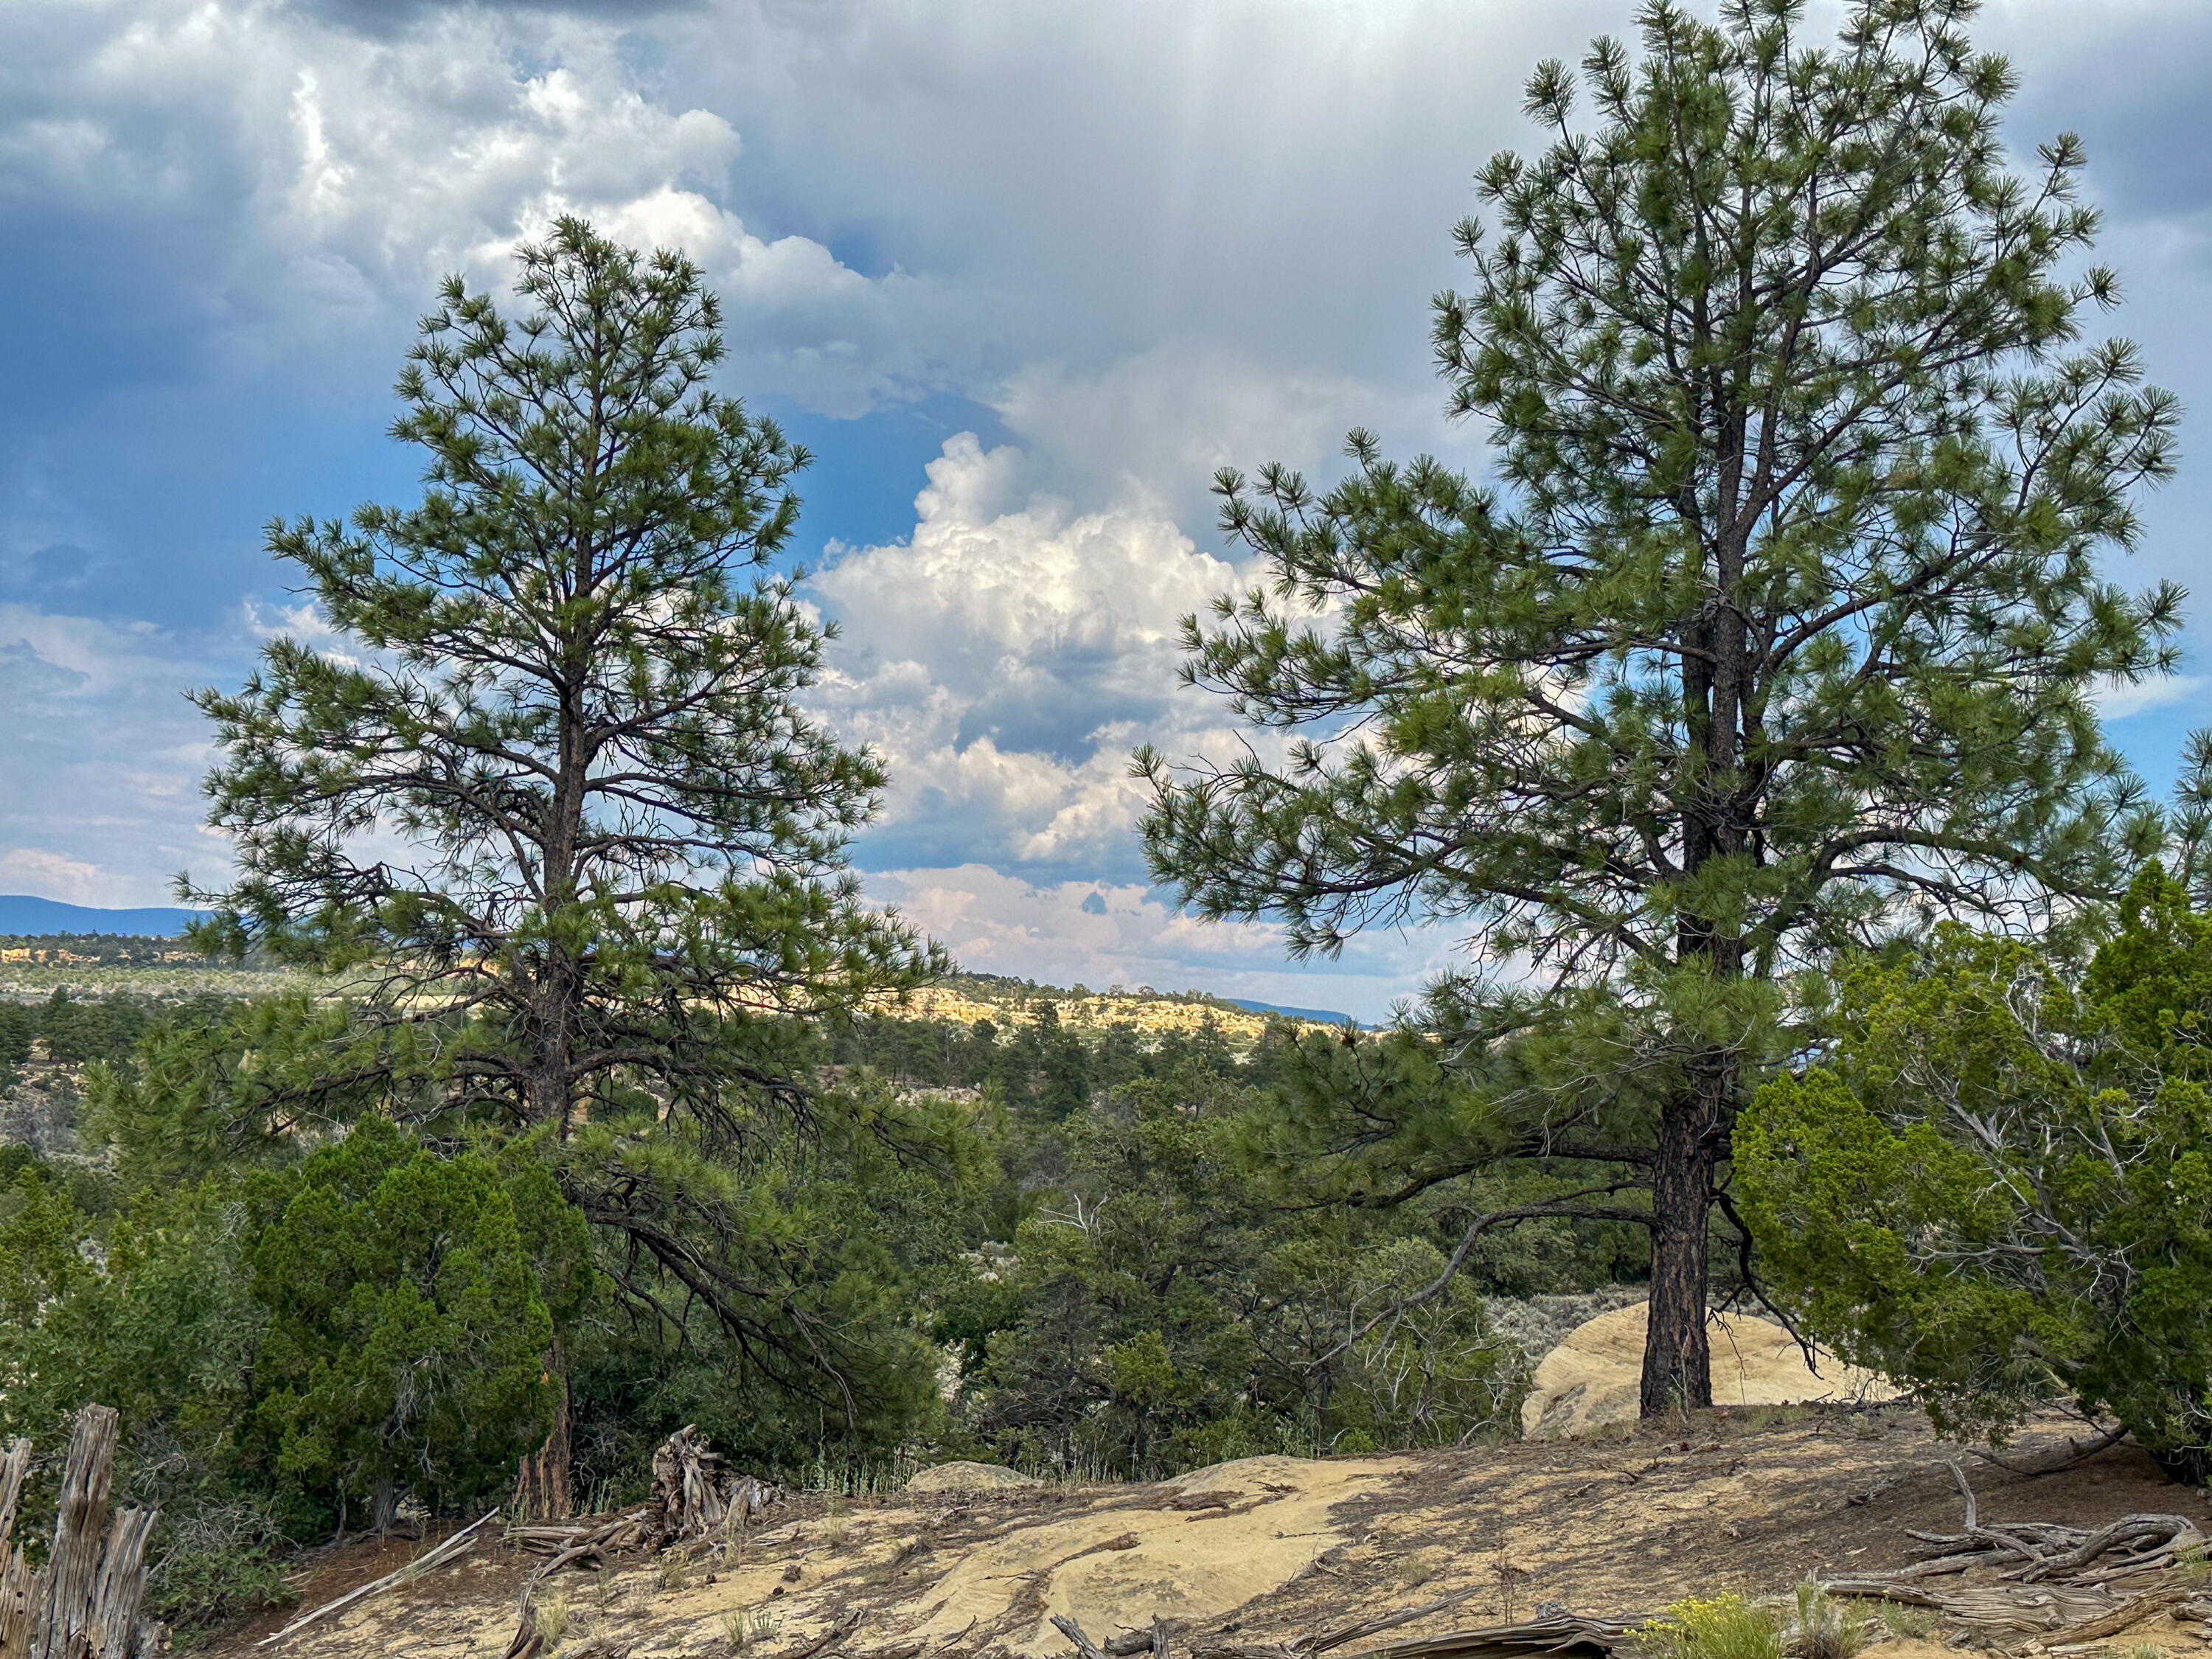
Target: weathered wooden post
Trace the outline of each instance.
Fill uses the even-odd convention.
[[[146,1577],[145,1548],[159,1512],[131,1507],[112,1516],[109,1501],[118,1430],[118,1413],[110,1407],[88,1404],[78,1414],[67,1456],[53,1538],[46,1563],[33,1574],[11,1534],[33,1450],[29,1440],[17,1439],[0,1457],[0,1659],[144,1659],[159,1650],[160,1626],[141,1623]]]
[[[0,1460],[0,1659],[19,1659],[28,1651],[34,1580],[22,1550],[12,1543],[13,1525],[31,1462],[33,1444],[27,1437],[15,1440]]]

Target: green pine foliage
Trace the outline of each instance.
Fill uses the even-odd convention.
[[[1417,915],[1460,928],[1477,965],[1437,986],[1431,1012],[1497,1106],[1461,1156],[1579,1161],[1595,1212],[1643,1206],[1653,1246],[1646,1412],[1710,1400],[1704,1297],[1732,1126],[1758,1083],[1795,1045],[1798,974],[1942,915],[2037,920],[2074,898],[2112,899],[2160,842],[2160,817],[2100,732],[2094,692],[2172,669],[2180,593],[2116,587],[2105,560],[2137,539],[2136,495],[2170,474],[2178,410],[2128,342],[2090,332],[2118,282],[2087,259],[2099,218],[2076,195],[2083,149],[2063,134],[2012,173],[2000,134],[2014,72],[1969,42],[1970,0],[1856,0],[1832,44],[1808,40],[1800,0],[1728,0],[1712,23],[1667,0],[1638,9],[1640,48],[1601,38],[1575,70],[1547,62],[1527,83],[1541,151],[1494,155],[1476,176],[1492,222],[1459,228],[1470,286],[1435,301],[1433,344],[1453,413],[1484,422],[1497,460],[1494,488],[1352,433],[1350,477],[1324,490],[1281,466],[1218,477],[1224,530],[1266,567],[1267,581],[1187,626],[1187,674],[1259,732],[1249,751],[1219,765],[1138,755],[1155,800],[1142,830],[1153,872],[1206,917],[1279,920],[1296,953],[1335,951],[1355,929]],[[1489,1063],[1518,1037],[1528,1064]]]
[[[1039,1186],[1009,1244],[981,1254],[939,1306],[939,1333],[963,1355],[958,1420],[994,1456],[1030,1468],[1150,1478],[1241,1455],[1466,1443],[1509,1431],[1526,1381],[1513,1355],[1491,1336],[1474,1279],[1459,1279],[1424,1307],[1400,1313],[1396,1304],[1442,1276],[1445,1258],[1417,1216],[1289,1211],[1266,1170],[1243,1156],[1249,1121],[1272,1109],[1269,1096],[1188,1066],[1169,1078],[1122,1083],[1024,1149]]]
[[[802,709],[823,644],[776,563],[795,526],[804,451],[709,383],[724,355],[717,301],[679,254],[639,255],[564,219],[544,244],[520,249],[519,315],[449,281],[400,377],[395,436],[425,453],[424,492],[416,507],[363,506],[346,522],[275,522],[269,549],[296,569],[340,647],[276,640],[246,688],[198,697],[217,729],[210,821],[236,848],[235,884],[193,897],[216,912],[198,939],[317,970],[343,994],[247,1008],[220,1031],[172,1030],[109,1108],[141,1166],[234,1155],[382,1113],[447,1138],[524,1141],[541,1150],[568,1204],[617,1237],[615,1283],[642,1309],[702,1306],[731,1337],[843,1401],[854,1431],[866,1402],[817,1374],[849,1361],[836,1320],[817,1326],[803,1250],[781,1243],[744,1196],[785,1125],[817,1111],[790,1021],[834,1014],[935,969],[938,957],[899,922],[862,904],[844,844],[873,811],[885,778],[872,756],[842,747]]]
[[[2212,918],[2191,909],[2185,888],[2154,867],[2130,887],[2115,933],[2083,972],[2066,954],[2028,943],[1948,928],[1904,962],[1867,964],[1844,978],[1822,1063],[1766,1085],[1743,1122],[1736,1152],[1743,1206],[1771,1283],[1816,1339],[1910,1385],[1942,1425],[1963,1433],[2002,1433],[2053,1397],[2116,1419],[2173,1469],[2201,1480],[2212,1472]]]

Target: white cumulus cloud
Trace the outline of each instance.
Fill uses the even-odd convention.
[[[428,10],[410,27],[370,35],[337,27],[295,8],[241,0],[149,0],[133,5],[30,0],[1,10],[0,78],[0,198],[42,201],[90,220],[179,227],[167,261],[198,319],[252,360],[282,359],[392,312],[420,310],[439,277],[456,268],[504,289],[512,245],[571,211],[637,245],[681,246],[708,271],[756,386],[852,413],[896,387],[903,371],[897,303],[926,286],[900,274],[865,277],[807,235],[767,234],[750,222],[735,197],[744,144],[728,113],[652,94],[608,21],[473,7]],[[221,246],[186,246],[219,228]]]
[[[872,743],[888,757],[895,781],[887,814],[869,842],[879,860],[945,853],[1042,867],[1081,862],[1127,874],[1136,869],[1133,826],[1143,799],[1127,770],[1130,749],[1217,713],[1195,694],[1176,695],[1179,620],[1244,580],[1239,568],[1200,550],[1170,520],[1131,513],[1078,513],[1056,497],[1022,495],[1024,457],[1010,446],[986,451],[972,434],[948,441],[917,501],[918,523],[904,543],[842,551],[813,581],[811,592],[842,631],[820,701],[846,735]]]

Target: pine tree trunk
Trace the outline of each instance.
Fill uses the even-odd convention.
[[[568,1431],[569,1402],[564,1358],[557,1346],[547,1362],[558,1389],[556,1413],[544,1445],[521,1459],[513,1507],[516,1518],[525,1520],[558,1520],[574,1514],[571,1481],[571,1448]]]
[[[380,1476],[372,1492],[369,1528],[380,1539],[388,1534],[397,1522],[400,1498],[399,1491],[394,1480],[388,1474]]]
[[[1669,1100],[1662,1113],[1652,1176],[1651,1274],[1646,1346],[1640,1391],[1640,1415],[1648,1419],[1683,1408],[1701,1408],[1711,1405],[1710,1349],[1706,1324],[1709,1224],[1716,1155],[1716,1085],[1726,1088],[1725,1072],[1717,1076],[1693,1074],[1692,1083]]]

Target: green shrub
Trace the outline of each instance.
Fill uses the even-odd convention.
[[[2040,1401],[2068,1395],[2082,1412],[2113,1415],[2174,1473],[2201,1480],[2212,1467],[2212,920],[2192,913],[2184,890],[2154,868],[2132,887],[2115,934],[2083,972],[2053,950],[1959,928],[1942,929],[1912,958],[1865,965],[1844,978],[1825,1063],[1761,1089],[1735,1138],[1739,1200],[1771,1284],[1817,1340],[1905,1384],[1944,1429],[2001,1437]]]
[[[297,1598],[283,1573],[291,1549],[267,1498],[242,1498],[200,1508],[179,1518],[165,1517],[149,1565],[148,1605],[149,1611],[180,1631],[206,1629]]]
[[[275,1468],[314,1504],[387,1523],[399,1494],[415,1491],[434,1506],[472,1500],[512,1480],[518,1458],[545,1437],[558,1396],[545,1364],[556,1328],[518,1216],[518,1196],[565,1211],[548,1182],[510,1188],[492,1160],[472,1153],[447,1159],[415,1146],[384,1120],[368,1118],[294,1174],[256,1183],[261,1225],[250,1251],[253,1293],[270,1318],[256,1363],[258,1426],[273,1442]],[[532,1231],[562,1231],[559,1215],[532,1214]],[[580,1218],[566,1224],[580,1249]]]
[[[1664,1659],[1784,1659],[1783,1634],[1771,1613],[1733,1593],[1709,1599],[1688,1599],[1675,1602],[1641,1632],[1650,1651]]]

